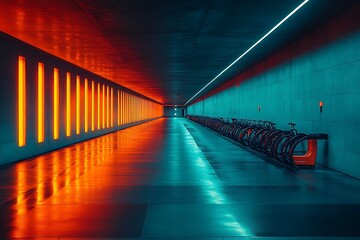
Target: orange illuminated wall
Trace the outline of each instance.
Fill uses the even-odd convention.
[[[74,88],[71,87],[72,83],[70,71],[65,71],[64,79],[59,78],[61,69],[50,66],[53,71],[53,91],[46,91],[45,78],[45,64],[38,61],[36,78],[37,88],[36,94],[37,126],[37,140],[39,143],[44,142],[46,135],[45,129],[47,119],[46,116],[50,116],[49,123],[53,127],[52,139],[56,140],[61,138],[61,126],[64,126],[65,134],[69,138],[72,134],[72,126],[75,126],[76,135],[80,135],[83,128],[87,134],[90,128],[92,132],[103,129],[113,129],[115,122],[117,127],[127,124],[162,116],[161,105],[122,90],[110,85],[96,81],[89,81],[86,76],[82,84],[82,76],[76,75],[74,84]],[[25,146],[26,142],[26,80],[25,57],[19,56],[17,66],[18,98],[18,146]],[[46,105],[45,100],[45,94],[48,93],[53,105]],[[46,106],[52,111],[52,115],[46,114]],[[60,118],[60,109],[64,109],[64,118]],[[60,86],[64,86],[64,92],[60,91]]]
[[[7,150],[5,154],[2,152],[0,164],[16,161],[66,146],[70,144],[123,128],[140,121],[162,116],[160,112],[156,114],[151,106],[158,105],[160,110],[162,106],[145,97],[78,67],[67,63],[62,60],[41,51],[25,43],[23,47],[18,47],[19,39],[9,44],[4,40],[7,46],[13,46],[4,52],[4,59],[12,59],[12,68],[8,68],[12,73],[13,84],[7,84],[0,86],[14,96],[14,110],[16,114],[10,122],[16,125],[8,128],[14,130],[13,149]],[[27,54],[17,53],[25,49]]]
[[[26,72],[25,57],[19,56],[18,59],[18,146],[23,147],[21,146],[25,146],[26,142]]]

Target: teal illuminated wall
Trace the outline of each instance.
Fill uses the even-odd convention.
[[[360,178],[360,31],[356,31],[347,36],[322,45],[322,46],[300,55],[257,75],[250,78],[223,91],[214,94],[188,107],[188,114],[270,120],[276,122],[278,127],[282,129],[288,129],[287,122],[293,122],[297,124],[297,129],[303,132],[309,133],[324,132],[329,134],[328,143],[321,143],[317,162],[321,164],[353,176]],[[319,110],[320,100],[324,104],[322,114]],[[299,46],[293,44],[294,48],[304,46],[300,40]],[[270,64],[271,58],[260,64]],[[260,113],[257,106],[261,106]]]

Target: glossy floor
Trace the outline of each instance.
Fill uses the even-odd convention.
[[[270,239],[305,239],[309,238],[326,239],[337,237],[348,239],[360,238],[360,181],[333,171],[319,167],[295,172],[268,162],[236,145],[202,126],[183,118],[163,118],[123,130],[81,143],[41,156],[18,163],[10,167],[0,170],[0,238],[30,238],[71,239],[77,238],[150,239]]]

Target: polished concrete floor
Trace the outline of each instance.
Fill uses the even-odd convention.
[[[270,163],[234,144],[202,126],[183,118],[163,118],[113,133],[15,164],[0,171],[0,239],[12,238],[25,239],[29,238],[70,239],[82,238],[105,239],[207,239],[211,240],[260,239],[326,239],[338,237],[342,239],[360,239],[360,181],[333,171],[318,166],[314,169],[306,169],[295,172],[278,165]]]

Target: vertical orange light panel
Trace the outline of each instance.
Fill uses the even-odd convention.
[[[76,76],[76,134],[80,134],[80,76]]]
[[[133,120],[136,121],[137,120],[136,117],[136,111],[137,113],[136,104],[136,100],[137,100],[135,96],[133,96]]]
[[[140,97],[138,100],[138,110],[137,108],[138,114],[138,120],[143,120],[141,119],[142,117],[142,100]]]
[[[95,105],[94,107],[95,100],[94,102],[95,92],[95,85],[94,81],[92,81],[91,86],[91,96],[92,94],[91,103],[91,130],[94,131],[95,129],[95,118],[94,109]]]
[[[141,111],[141,120],[144,120],[144,101],[142,98],[141,103],[141,107],[140,105]]]
[[[126,123],[129,123],[129,95],[127,92],[125,96],[125,102],[126,100],[125,104],[125,108],[126,114],[125,112]]]
[[[105,98],[106,94],[105,90],[105,86],[103,83],[102,94],[102,127],[104,130],[106,122],[105,121]]]
[[[138,121],[139,117],[139,100],[140,99],[136,98],[136,121]]]
[[[124,94],[124,111],[123,109],[124,113],[124,124],[128,123],[127,122],[127,105],[126,107],[127,102],[126,99],[127,95],[125,91]]]
[[[109,107],[110,103],[109,99],[110,95],[109,90],[109,86],[106,86],[106,126],[108,129],[109,125],[109,119],[110,121],[109,112],[110,114]]]
[[[132,114],[131,113],[132,116],[132,122],[136,121],[135,120],[135,100],[134,102],[135,98],[132,94],[131,98],[132,100],[132,112],[131,110]]]
[[[131,112],[132,108],[131,101],[131,96],[129,93],[128,98],[128,122],[131,123],[132,121]]]
[[[134,114],[133,120],[135,121],[138,119],[136,118],[137,108],[136,107],[137,99],[134,95],[133,97],[133,106],[134,104],[133,109],[133,116]]]
[[[85,78],[84,87],[84,99],[85,97],[84,106],[85,104],[84,109],[84,132],[87,133],[88,131],[88,80],[89,79]]]
[[[131,116],[132,118],[131,113],[132,108],[131,103],[131,96],[129,93],[129,111],[128,109],[129,115],[129,124],[131,121]]]
[[[140,97],[138,100],[138,110],[137,108],[138,113],[138,117],[139,121],[142,120],[142,100]]]
[[[53,125],[53,139],[59,139],[59,70],[58,68],[54,68],[53,83]]]
[[[137,99],[134,95],[133,97],[133,105],[134,105],[133,109],[134,117],[134,121],[138,120],[136,118],[137,109],[136,106],[136,101]]]
[[[19,56],[18,57],[18,146],[20,147],[25,146],[26,142],[26,72],[25,61],[25,57]]]
[[[120,90],[118,90],[117,93],[117,124],[119,127],[120,123]]]
[[[114,108],[114,101],[113,92],[113,88],[111,88],[111,94],[110,101],[111,99],[110,110],[110,122],[112,128],[114,124],[114,112],[113,114]]]
[[[123,118],[122,116],[123,120],[123,124],[126,124],[126,92],[123,92],[123,111],[122,109],[123,113]]]
[[[66,135],[67,137],[71,136],[71,74],[68,72],[67,71],[66,78]]]
[[[139,118],[139,98],[137,98],[136,101],[136,119],[138,122]]]
[[[37,104],[38,108],[37,115],[38,139],[38,141],[39,143],[44,142],[44,64],[40,62],[38,64],[38,81]]]
[[[123,123],[126,124],[126,92],[123,92]]]
[[[134,101],[134,96],[132,95],[130,95],[131,107],[130,111],[131,121],[132,123],[134,120],[134,103],[133,99]]]
[[[100,83],[98,83],[97,96],[97,129],[99,130],[101,125],[101,121],[99,120],[101,120],[100,107],[101,104],[100,103],[101,98],[100,94],[101,90]]]
[[[126,116],[126,123],[129,123],[129,95],[130,94],[126,93],[126,99],[125,97],[126,102],[125,105],[126,113],[125,118]]]
[[[121,91],[121,125],[125,124],[124,123],[124,93],[125,92]]]
[[[145,100],[142,100],[142,120],[146,119],[145,118]]]
[[[139,99],[139,120],[142,120],[142,107],[143,99]]]
[[[144,101],[143,106],[143,118],[146,119],[147,118],[146,113],[147,107],[146,109],[147,103],[147,101]]]
[[[141,110],[140,105],[140,100],[141,99],[137,98],[137,109],[136,107],[137,115],[137,120],[141,119],[140,118],[140,108]]]
[[[145,104],[145,118],[148,118],[147,113],[148,115],[148,101],[146,101]]]
[[[132,113],[133,108],[132,103],[132,95],[129,95],[129,122],[132,122],[132,116],[133,118]]]
[[[125,93],[125,123],[126,123],[130,122],[128,121],[129,119],[129,112],[128,114],[129,106],[128,95],[129,94]]]
[[[134,104],[133,99],[133,95],[130,95],[130,107],[131,105],[130,112],[130,118],[131,116],[130,121],[133,122],[134,118],[134,113],[133,115],[134,109],[134,105],[133,107]]]

